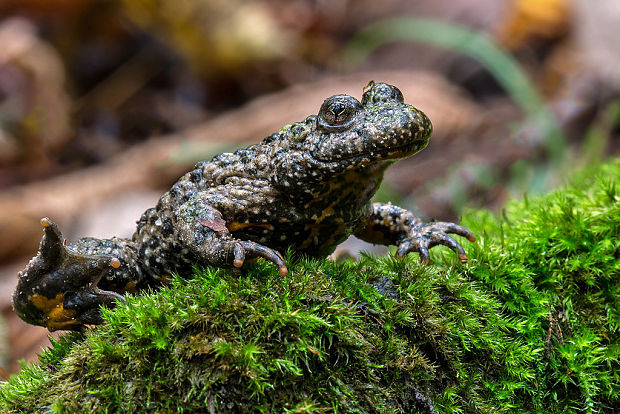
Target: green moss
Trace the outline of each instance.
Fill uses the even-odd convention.
[[[82,334],[65,335],[40,357],[40,363],[27,366],[0,387],[0,406],[6,412],[172,412],[197,412],[386,413],[609,412],[620,403],[619,353],[620,195],[617,188],[620,162],[612,162],[579,177],[568,187],[540,199],[511,203],[500,218],[483,211],[467,213],[466,224],[480,236],[478,243],[466,245],[471,261],[461,266],[446,248],[434,248],[433,266],[420,266],[415,255],[405,259],[363,257],[359,262],[303,261],[289,262],[290,276],[281,279],[272,264],[257,262],[243,279],[221,270],[197,269],[193,279],[174,278],[170,286],[155,293],[128,298],[128,303],[104,314],[109,323]]]

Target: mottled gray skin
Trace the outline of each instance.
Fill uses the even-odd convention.
[[[281,253],[291,246],[296,253],[323,258],[351,234],[373,243],[398,245],[397,256],[401,257],[412,251],[417,251],[425,263],[429,261],[428,248],[441,243],[456,251],[463,262],[467,260],[464,250],[448,233],[464,236],[473,241],[474,237],[468,229],[451,223],[424,223],[410,212],[390,204],[370,203],[387,167],[397,159],[414,154],[426,146],[432,131],[431,122],[422,112],[404,103],[402,93],[391,85],[371,82],[365,89],[361,103],[348,95],[335,95],[324,102],[317,116],[313,115],[265,138],[262,143],[231,153],[220,154],[209,161],[199,163],[162,196],[157,205],[144,213],[131,240],[117,239],[103,240],[84,238],[64,248],[62,236],[56,225],[48,219],[43,219],[44,234],[38,254],[19,275],[20,280],[14,296],[14,309],[27,322],[44,326],[51,330],[62,329],[82,330],[85,324],[102,323],[98,308],[122,299],[120,293],[136,291],[165,282],[173,272],[189,276],[193,265],[198,264],[237,269],[247,260],[261,257],[274,263],[282,276],[288,273]]]

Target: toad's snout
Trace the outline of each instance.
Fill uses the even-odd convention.
[[[407,104],[404,109],[403,112],[408,119],[403,129],[409,130],[413,135],[415,140],[421,145],[421,150],[427,144],[433,130],[432,124],[430,120],[423,112],[412,106]]]

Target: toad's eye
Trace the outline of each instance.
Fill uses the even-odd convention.
[[[354,120],[362,107],[360,103],[353,97],[346,95],[335,95],[325,100],[320,109],[318,119],[319,125],[323,128],[329,131],[336,131],[346,129]]]

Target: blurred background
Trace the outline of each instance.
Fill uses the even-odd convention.
[[[620,150],[620,50],[617,46],[620,6],[616,0],[333,0],[81,0],[0,0],[0,380],[20,369],[19,360],[32,361],[41,348],[49,344],[47,329],[26,325],[12,312],[11,301],[17,274],[35,253],[42,233],[38,220],[45,215],[57,222],[70,242],[83,236],[130,236],[142,211],[154,205],[161,194],[196,161],[257,142],[283,126],[316,112],[325,97],[344,92],[359,98],[369,79],[391,83],[402,89],[406,101],[423,110],[432,120],[435,131],[427,150],[390,168],[376,199],[390,200],[429,218],[456,221],[466,207],[485,207],[499,212],[506,199],[532,195],[557,187],[574,171],[616,156]],[[357,251],[361,245],[350,241],[340,251]]]

